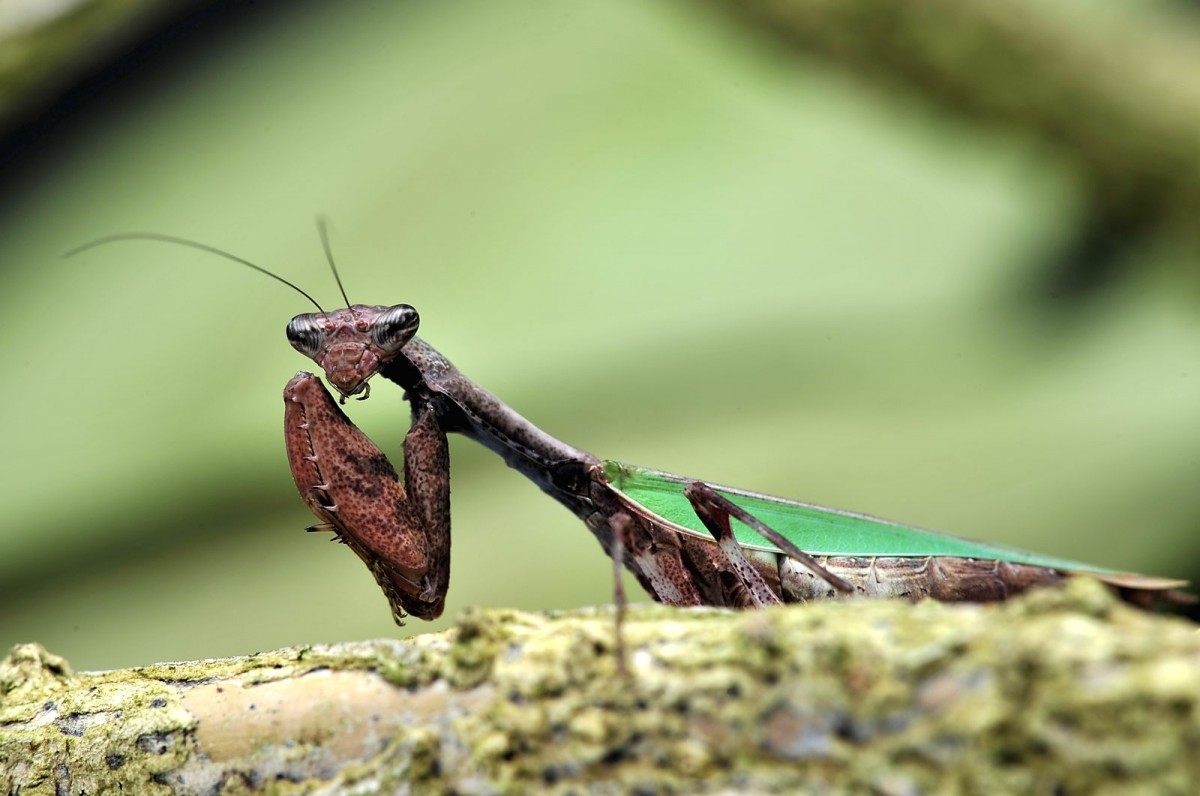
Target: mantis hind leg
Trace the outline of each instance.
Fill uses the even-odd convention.
[[[721,575],[726,592],[732,595],[735,603],[747,607],[781,604],[782,600],[779,592],[771,587],[746,556],[731,529],[730,518],[737,519],[773,543],[788,556],[799,562],[839,592],[854,593],[854,587],[843,579],[830,572],[810,555],[801,550],[789,540],[703,482],[693,481],[683,490],[697,516],[713,536],[728,568]]]

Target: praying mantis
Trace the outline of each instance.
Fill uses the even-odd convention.
[[[109,236],[77,248],[69,255],[116,240],[155,240],[202,249],[258,270],[303,294],[319,311],[295,316],[285,330],[291,345],[316,363],[339,396],[337,401],[314,374],[299,371],[284,388],[284,437],[289,465],[300,495],[319,521],[308,530],[333,532],[366,564],[387,598],[397,624],[409,615],[429,621],[444,610],[450,575],[450,472],[447,434],[459,433],[485,446],[582,520],[614,562],[624,565],[655,600],[670,605],[744,608],[853,596],[981,602],[1003,600],[1029,588],[1083,575],[1102,581],[1131,603],[1147,607],[1156,601],[1192,602],[1191,596],[1179,591],[1187,581],[1135,574],[919,529],[864,515],[736,489],[597,457],[550,436],[459,371],[445,356],[416,336],[420,320],[410,305],[352,305],[345,296],[322,224],[320,238],[347,307],[326,313],[306,292],[264,268],[213,247],[172,236],[138,233]],[[366,398],[376,375],[401,387],[411,406],[412,423],[404,441],[403,476],[339,407],[350,397]]]

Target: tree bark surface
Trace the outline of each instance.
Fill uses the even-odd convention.
[[[1144,613],[1118,603],[1097,583],[1081,579],[992,606],[856,601],[809,604],[755,612],[653,608],[633,611],[625,627],[629,673],[618,673],[610,611],[534,615],[503,610],[470,610],[451,631],[414,638],[293,648],[252,656],[73,674],[65,662],[35,644],[17,645],[0,666],[0,792],[9,794],[186,793],[796,793],[1196,793],[1200,765],[1200,633],[1187,621]]]

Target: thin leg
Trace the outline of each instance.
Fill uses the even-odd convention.
[[[630,516],[623,511],[613,517],[609,524],[612,531],[612,544],[611,557],[613,564],[613,592],[615,608],[615,650],[618,674],[623,677],[629,674],[626,649],[623,633],[627,604],[623,583],[623,566],[625,541],[630,523]]]
[[[632,569],[649,593],[660,603],[677,606],[698,606],[706,604],[693,579],[683,558],[677,535],[632,515],[628,515],[629,519],[623,544]],[[618,508],[613,508],[605,521],[607,533],[611,536],[611,519],[621,513],[627,513]],[[611,555],[611,540],[607,551]]]
[[[782,604],[782,599],[769,586],[745,556],[733,535],[729,519],[731,514],[723,503],[724,499],[705,485],[694,481],[685,488],[685,495],[692,504],[697,515],[712,534],[727,563],[745,591],[745,599],[737,598],[753,607],[760,607]]]
[[[740,574],[742,567],[736,563],[738,559],[750,567],[733,536],[729,521],[730,516],[737,519],[779,547],[785,554],[801,563],[836,590],[845,593],[854,593],[854,587],[845,580],[830,572],[811,556],[798,548],[795,544],[702,482],[693,481],[685,488],[684,494],[692,504],[697,515],[714,536],[720,546]],[[771,592],[777,603],[779,598]],[[755,570],[754,575],[761,579]]]

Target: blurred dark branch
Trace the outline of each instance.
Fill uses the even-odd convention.
[[[90,68],[101,64],[167,15],[192,4],[154,0],[85,0],[75,3],[40,3],[35,0],[25,0],[11,5],[0,5],[0,131],[6,130],[52,105],[69,86]]]
[[[1200,27],[1189,9],[1162,11],[1105,8],[1099,19],[1084,9],[1062,4],[944,0],[897,2],[889,0],[752,0],[721,6],[793,48],[822,57],[880,84],[909,90],[939,108],[972,120],[1003,126],[1063,150],[1078,164],[1090,207],[1062,261],[1064,287],[1088,283],[1088,275],[1069,271],[1094,266],[1100,279],[1131,244],[1151,234],[1180,235],[1195,243],[1200,231],[1200,93]]]
[[[964,119],[994,124],[1058,148],[1077,164],[1088,202],[1073,239],[1060,251],[1049,292],[1083,293],[1118,274],[1126,252],[1152,235],[1167,233],[1197,243],[1200,227],[1192,222],[1200,210],[1200,81],[1200,27],[1193,9],[1179,5],[1148,9],[1102,8],[1100,15],[1063,3],[926,0],[749,0],[720,7],[802,53],[819,56],[879,84],[900,88]],[[142,39],[208,6],[219,16],[244,4],[230,0],[82,0],[70,6],[51,2],[43,19],[22,23],[15,4],[0,3],[0,138],[37,119],[42,126],[25,134],[35,139],[46,123],[42,115],[88,72],[97,70]],[[36,0],[24,0],[21,8],[38,7]],[[0,146],[0,164],[9,159]]]

